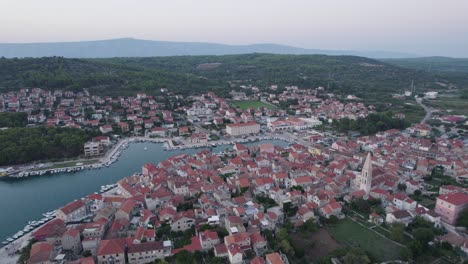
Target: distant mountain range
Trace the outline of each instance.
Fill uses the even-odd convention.
[[[379,51],[326,50],[314,49],[307,49],[290,46],[274,44],[232,45],[209,43],[187,42],[176,42],[144,40],[129,38],[93,41],[67,42],[45,43],[0,43],[0,57],[13,58],[59,56],[69,58],[101,58],[124,57],[142,57],[165,56],[198,55],[225,55],[259,53],[286,54],[313,54],[336,55],[349,55],[373,58],[403,58],[418,57],[418,55],[395,52]]]

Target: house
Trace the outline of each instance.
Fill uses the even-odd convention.
[[[410,213],[406,210],[397,210],[393,212],[387,213],[386,218],[386,222],[389,224],[397,223],[401,223],[405,225],[405,226],[409,226],[407,225],[412,222],[412,217]]]
[[[257,233],[252,233],[250,236],[251,240],[251,244],[254,251],[257,256],[263,256],[265,252],[267,249],[267,243],[265,239],[260,233],[256,232]]]
[[[90,157],[97,156],[101,155],[103,151],[103,145],[99,142],[93,141],[89,141],[91,142],[86,142],[84,145],[84,153],[86,157]]]
[[[228,257],[228,255],[227,248],[225,244],[218,244],[214,246],[214,255],[217,257]]]
[[[155,241],[155,229],[146,229],[142,227],[138,227],[136,233],[135,232],[133,243],[135,244],[147,242],[151,242]]]
[[[101,240],[98,247],[96,254],[97,264],[125,263],[125,251],[128,246],[126,239],[119,238],[117,239]]]
[[[91,255],[90,257],[86,257],[80,258],[76,260],[67,262],[67,264],[95,264],[94,258]]]
[[[66,230],[65,222],[61,219],[57,218],[52,220],[44,225],[40,227],[32,233],[32,237],[38,241],[42,241],[46,240],[50,243],[55,243],[55,241],[60,240],[67,229]]]
[[[374,212],[372,212],[369,216],[369,222],[373,223],[377,225],[379,225],[383,223],[384,221],[383,217],[378,214]]]
[[[111,133],[113,130],[111,125],[104,125],[102,126],[98,129],[102,132],[101,133],[105,134],[107,133]]]
[[[30,251],[30,255],[28,263],[33,264],[44,264],[55,263],[52,261],[54,257],[53,254],[53,246],[46,242],[38,242],[33,244]]]
[[[81,220],[86,217],[87,213],[86,211],[86,207],[85,203],[81,200],[77,200],[73,202],[72,202],[61,208],[56,211],[56,218],[62,220],[67,223],[68,222],[78,221]]]
[[[83,229],[82,234],[83,238],[95,238],[102,239],[108,226],[108,220],[104,218],[101,218],[96,221],[88,223],[86,223]]]
[[[468,194],[464,193],[456,192],[457,193],[452,193],[441,195],[437,197],[436,202],[435,212],[441,216],[441,220],[450,224],[455,225],[458,218],[460,214],[464,209],[468,208]]]
[[[228,230],[230,234],[241,232],[245,232],[245,227],[244,227],[242,218],[238,216],[231,215],[225,217],[225,226],[227,230]]]
[[[256,134],[260,132],[260,126],[258,123],[254,122],[246,122],[248,123],[244,123],[230,124],[226,125],[226,133],[232,136],[239,136],[252,134]]]
[[[72,251],[71,252],[76,255],[81,252],[82,248],[80,233],[76,228],[71,228],[66,231],[62,237],[62,246],[64,250]]]
[[[291,185],[294,186],[299,186],[305,189],[313,184],[313,178],[308,176],[298,176],[300,177],[293,178],[291,181]]]
[[[153,127],[149,133],[148,132],[149,136],[165,137],[166,135],[166,129],[165,129],[161,127]]]
[[[234,244],[235,244],[241,247],[241,249],[246,250],[251,248],[251,238],[249,233],[245,232],[240,232],[242,233],[237,233],[224,237],[224,244],[227,246]]]
[[[324,217],[329,218],[333,215],[336,216],[337,216],[342,213],[341,212],[342,208],[341,204],[335,201],[333,201],[329,203],[321,208],[320,207],[320,212]]]
[[[128,259],[128,264],[144,264],[152,262],[158,259],[164,259],[165,257],[170,255],[164,247],[163,241],[156,241],[154,242],[148,242],[139,244],[135,244],[129,245],[128,252],[127,251]]]
[[[239,246],[235,244],[232,244],[228,246],[227,245],[228,257],[231,264],[242,264],[243,262],[243,253]]]
[[[136,210],[137,203],[136,201],[132,199],[128,199],[123,203],[117,211],[115,215],[115,219],[125,219],[130,220]]]
[[[124,122],[119,122],[118,125],[121,130],[123,133],[128,132],[130,128],[128,123]]]
[[[199,238],[201,246],[203,250],[209,250],[213,248],[216,245],[220,243],[220,240],[216,231],[207,230],[199,233]]]
[[[173,220],[174,221],[170,224],[171,226],[171,230],[176,231],[184,231],[190,229],[195,223],[194,211],[192,210],[188,210],[190,211],[185,211],[177,213]]]
[[[286,264],[289,262],[285,262],[285,260],[279,253],[275,252],[266,255],[266,264]]]
[[[299,208],[297,213],[298,219],[299,219],[304,222],[315,217],[313,210],[310,209],[305,206],[303,206]]]

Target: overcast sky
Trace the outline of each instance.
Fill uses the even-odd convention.
[[[210,42],[233,44],[273,43],[290,45],[306,48],[350,50],[379,50],[404,52],[422,55],[439,55],[468,57],[468,0],[270,0],[127,0],[0,0],[0,42],[47,42],[96,40],[127,37],[154,40]]]

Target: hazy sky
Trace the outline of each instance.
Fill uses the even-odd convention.
[[[0,42],[44,42],[94,40],[127,37],[156,40],[211,42],[231,44],[271,43],[284,44],[307,48],[350,50],[380,50],[406,52],[424,55],[443,55],[468,57],[468,0],[270,0],[127,0],[0,0]]]

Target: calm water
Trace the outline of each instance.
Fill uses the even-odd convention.
[[[0,180],[0,242],[4,240],[15,233],[26,225],[28,221],[41,219],[44,212],[56,209],[74,200],[100,190],[100,186],[115,183],[120,179],[133,174],[135,172],[141,172],[142,165],[149,162],[157,163],[170,157],[181,153],[194,154],[203,149],[189,149],[183,150],[163,151],[162,144],[154,143],[132,143],[122,154],[118,162],[112,164],[110,167],[92,170],[86,170],[74,173],[63,173],[51,175],[35,176],[19,179]],[[266,140],[258,142],[250,143],[244,145],[254,145],[262,143],[272,143],[279,146],[287,146],[286,142],[275,140]],[[228,148],[232,148],[232,146],[220,146],[213,148],[213,152],[218,152]],[[147,150],[143,149],[147,146]]]

